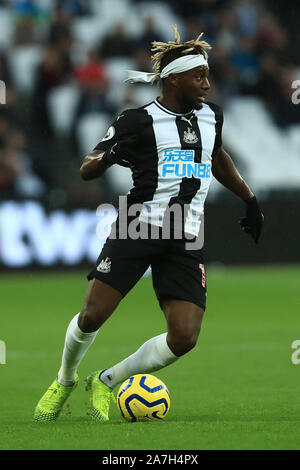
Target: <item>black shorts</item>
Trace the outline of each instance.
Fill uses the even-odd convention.
[[[194,303],[205,310],[206,304],[206,277],[202,250],[186,250],[186,240],[140,239],[134,240],[130,239],[120,240],[107,238],[106,242],[92,271],[87,276],[88,280],[95,278],[108,284],[120,292],[124,298],[151,265],[153,286],[161,308],[163,299],[168,298],[184,300]]]

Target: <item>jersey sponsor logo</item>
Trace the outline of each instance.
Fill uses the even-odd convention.
[[[105,141],[109,140],[114,137],[115,133],[115,129],[114,126],[110,126],[106,134],[101,141]]]
[[[176,176],[181,178],[185,177],[190,178],[210,178],[211,174],[211,164],[202,163],[198,163],[194,162],[194,157],[195,153],[194,150],[182,150],[168,149],[163,152],[162,165],[162,177],[166,178],[170,176]]]
[[[163,152],[163,162],[193,162],[195,153],[194,150],[184,150],[168,149]]]
[[[111,259],[107,257],[106,258],[106,259],[101,261],[97,268],[97,271],[104,273],[106,273],[110,272],[111,268]]]

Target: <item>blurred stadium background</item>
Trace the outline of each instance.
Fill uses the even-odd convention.
[[[223,141],[241,173],[259,198],[266,217],[264,232],[260,245],[256,247],[238,230],[237,221],[244,213],[244,205],[217,183],[213,182],[206,206],[206,257],[208,262],[228,264],[241,263],[299,262],[300,144],[300,106],[292,103],[292,82],[300,78],[300,35],[298,22],[300,5],[292,0],[180,0],[166,1],[112,0],[0,0],[0,77],[6,86],[6,104],[0,104],[0,182],[1,236],[0,269],[20,269],[36,266],[75,266],[93,263],[103,243],[94,229],[102,217],[95,210],[103,202],[116,203],[118,194],[125,194],[132,185],[128,169],[112,167],[100,181],[84,183],[80,180],[79,169],[83,156],[97,144],[116,115],[124,109],[144,105],[159,94],[157,87],[123,84],[125,68],[151,71],[150,50],[152,40],[169,40],[173,38],[171,25],[177,23],[183,39],[195,38],[201,30],[214,49],[210,52],[211,82],[210,100],[223,106],[225,115]]]
[[[299,372],[291,360],[291,344],[299,333],[300,189],[300,106],[292,103],[293,81],[300,80],[300,3],[293,0],[181,0],[165,1],[111,0],[0,0],[0,79],[6,84],[6,104],[0,103],[0,279],[1,283],[0,340],[7,345],[6,365],[1,357],[0,449],[299,449]],[[116,314],[107,322],[80,368],[80,387],[71,399],[72,416],[68,410],[53,428],[41,428],[31,422],[34,406],[57,372],[66,328],[71,318],[80,308],[87,285],[85,275],[97,257],[106,236],[98,224],[107,229],[114,212],[95,212],[100,203],[118,203],[118,195],[126,193],[132,184],[129,169],[112,167],[100,181],[82,182],[79,173],[82,158],[98,143],[117,114],[126,108],[144,105],[160,93],[155,87],[123,84],[125,68],[151,71],[150,48],[152,39],[173,39],[171,25],[176,23],[184,39],[195,38],[202,30],[213,47],[209,57],[211,89],[209,99],[224,107],[223,142],[239,170],[258,197],[265,216],[265,226],[259,245],[239,230],[238,221],[244,214],[244,204],[217,183],[213,183],[206,203],[205,240],[209,291],[207,312],[198,346],[177,364],[157,373],[171,390],[172,408],[167,420],[158,426],[125,425],[115,407],[103,434],[91,428],[86,415],[83,379],[95,368],[107,367],[129,355],[147,339],[164,331],[165,322],[148,279],[143,279],[121,304]]]

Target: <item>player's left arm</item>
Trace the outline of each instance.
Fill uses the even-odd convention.
[[[236,168],[231,158],[222,146],[221,146],[214,156],[212,163],[212,172],[214,176],[223,186],[227,188],[243,200],[246,204],[247,208],[246,213],[246,217],[240,220],[240,225],[243,231],[250,234],[256,243],[258,243],[262,228],[264,217],[260,209],[255,196]]]
[[[239,197],[244,200],[246,200],[255,196],[236,168],[229,154],[225,151],[223,147],[220,147],[219,151],[217,152],[212,161],[212,172],[215,178],[224,186],[230,190]]]

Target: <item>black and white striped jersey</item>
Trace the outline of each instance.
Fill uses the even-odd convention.
[[[133,187],[127,195],[128,206],[135,203],[143,204],[139,216],[139,221],[162,227],[165,211],[174,203],[185,205],[186,211],[184,223],[184,232],[197,236],[200,228],[200,218],[204,211],[204,204],[212,177],[211,167],[214,155],[221,145],[221,136],[223,120],[223,114],[220,107],[211,103],[204,103],[200,110],[194,110],[187,114],[177,114],[167,109],[156,100],[142,108],[127,110],[119,115],[95,149],[106,150],[113,146],[116,142],[135,133],[137,137],[134,151],[135,157],[130,159],[130,166],[132,171]]]

